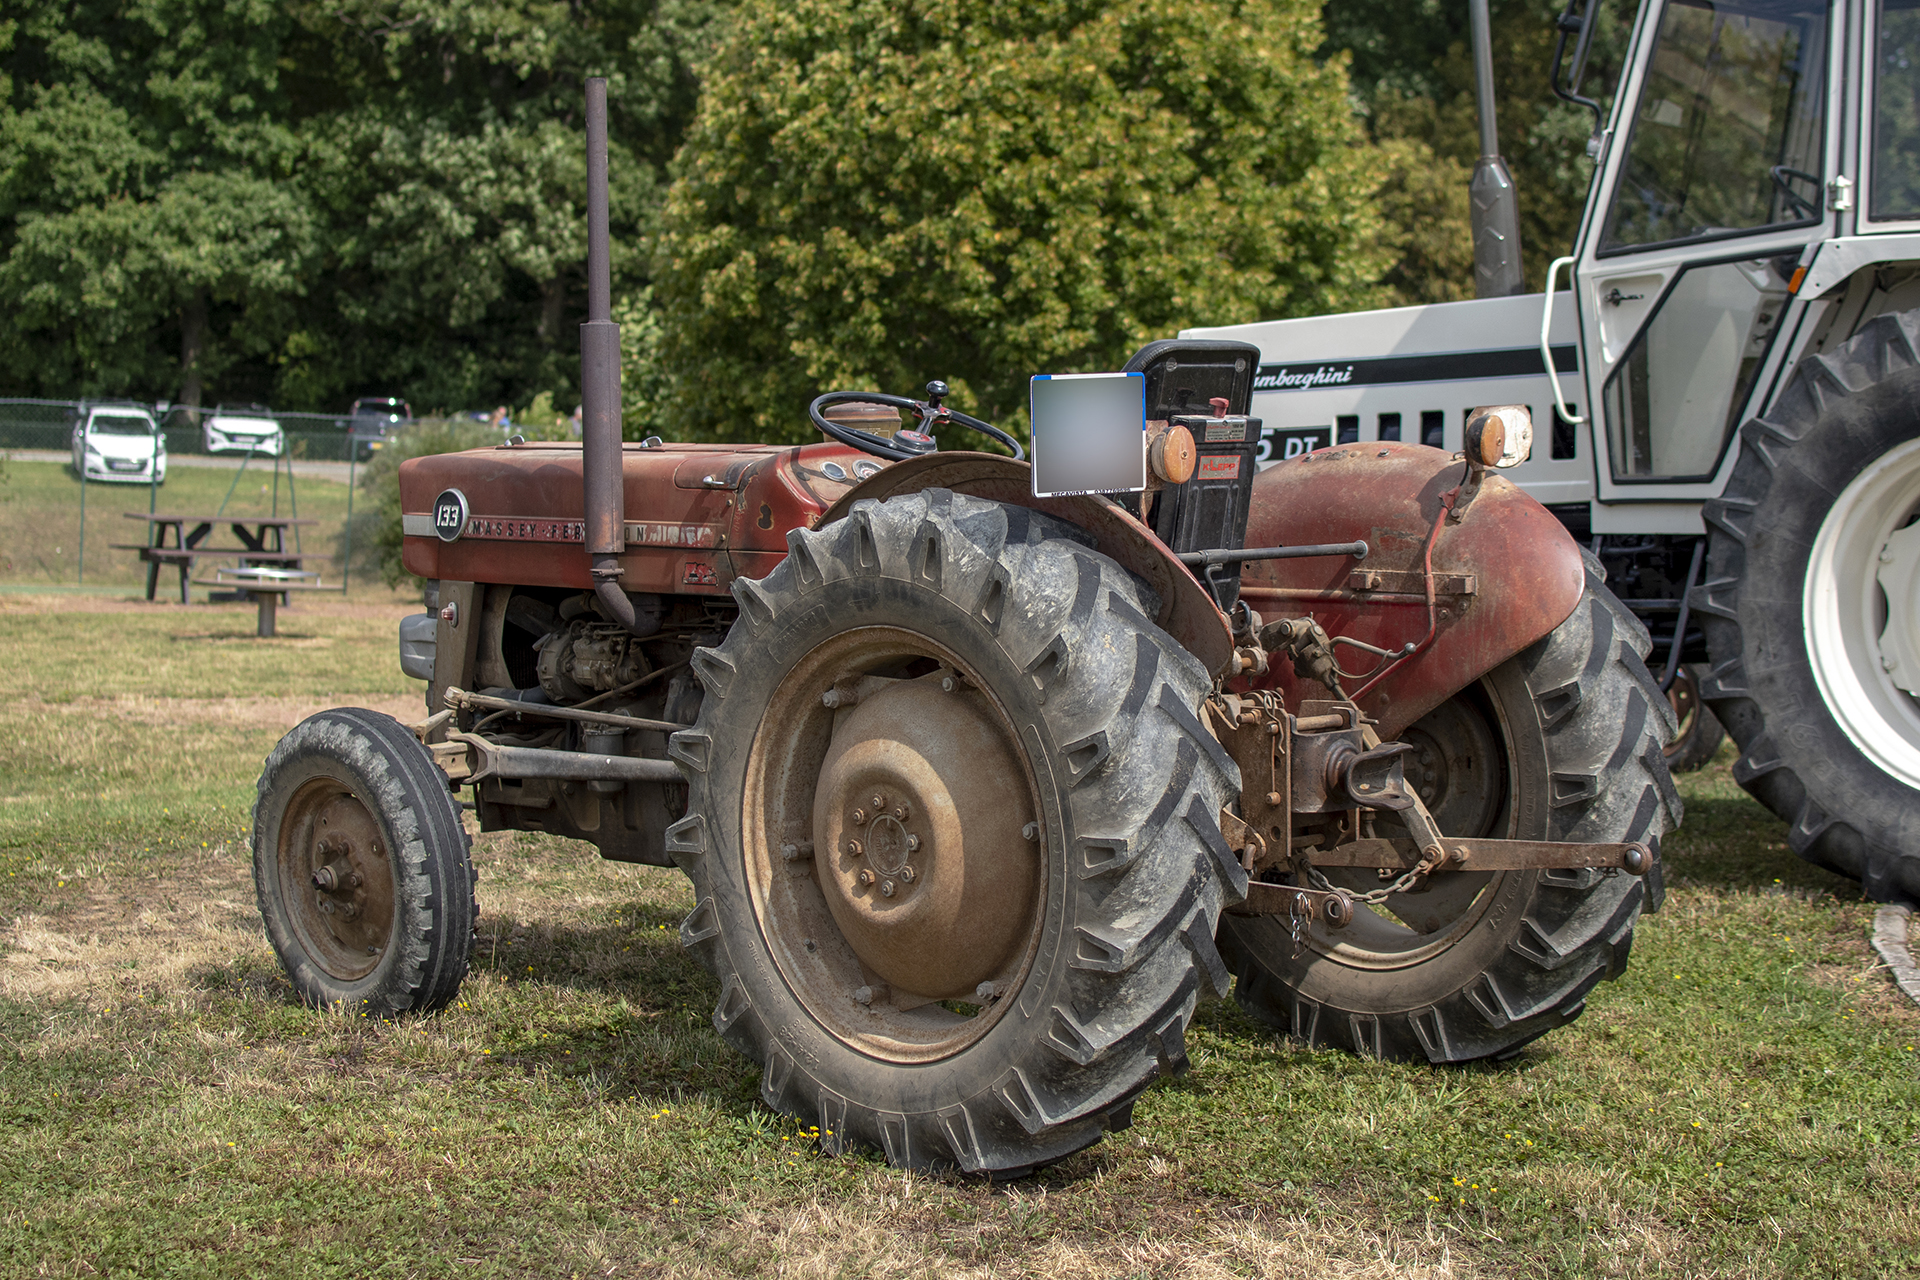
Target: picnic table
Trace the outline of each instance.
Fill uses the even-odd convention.
[[[243,594],[258,605],[257,637],[273,637],[276,633],[276,612],[278,604],[291,593],[316,591],[325,592],[344,592],[344,585],[325,586],[321,584],[317,573],[269,566],[250,566],[238,568],[218,567],[213,579],[195,579],[194,585]]]
[[[135,549],[148,566],[146,600],[154,600],[159,572],[164,564],[178,567],[181,603],[188,601],[190,576],[196,561],[206,558],[236,558],[241,567],[268,567],[300,571],[303,559],[330,558],[285,549],[285,532],[291,527],[318,524],[311,518],[224,514],[200,515],[130,512],[124,518],[148,522],[146,541],[138,544],[112,544],[113,549]],[[205,542],[218,524],[227,526],[241,546],[209,546]]]

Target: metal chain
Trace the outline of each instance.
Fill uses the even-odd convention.
[[[1411,889],[1428,870],[1423,864],[1408,871],[1390,885],[1363,893],[1345,890],[1355,902],[1371,906],[1377,906],[1385,902],[1393,895]],[[1318,869],[1308,865],[1307,875],[1318,889],[1330,892],[1338,890]]]

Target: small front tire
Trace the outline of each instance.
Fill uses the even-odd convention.
[[[386,715],[358,708],[337,708],[308,717],[285,736],[269,756],[260,779],[254,813],[253,859],[259,908],[272,946],[303,1002],[377,1015],[434,1010],[453,1000],[467,969],[476,917],[475,874],[460,811],[431,755],[408,730]]]

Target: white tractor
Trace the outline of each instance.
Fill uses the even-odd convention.
[[[1261,459],[1269,465],[1338,444],[1402,439],[1460,451],[1470,408],[1524,404],[1540,426],[1529,458],[1506,474],[1552,510],[1609,571],[1609,585],[1652,631],[1652,665],[1683,721],[1672,764],[1702,763],[1727,731],[1738,745],[1737,780],[1790,825],[1789,844],[1803,858],[1859,880],[1873,900],[1920,902],[1920,334],[1920,6],[1913,0],[1648,0],[1637,13],[1609,115],[1579,92],[1601,0],[1570,0],[1551,72],[1556,93],[1595,111],[1594,176],[1573,250],[1548,268],[1545,295],[1522,293],[1513,191],[1496,143],[1485,0],[1473,0],[1482,156],[1474,181],[1476,300],[1187,331],[1183,336],[1248,340],[1263,352],[1251,410],[1265,422]]]

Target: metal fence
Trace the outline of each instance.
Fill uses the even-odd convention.
[[[70,450],[75,422],[86,406],[109,402],[0,398],[0,449]],[[354,421],[346,414],[275,412],[265,414],[280,424],[291,456],[306,461],[350,461],[357,446],[359,461],[367,460],[369,439],[378,439],[378,433],[351,430]],[[183,406],[141,404],[161,425],[169,455],[207,454],[202,424],[213,410],[192,411]]]

